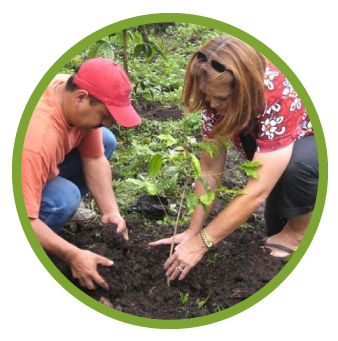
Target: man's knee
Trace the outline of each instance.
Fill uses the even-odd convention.
[[[56,232],[59,232],[63,228],[76,212],[80,203],[81,197],[79,188],[71,182],[65,179],[58,177],[47,184],[42,194],[41,206],[40,207],[39,218],[47,225]],[[50,183],[54,181],[54,183]]]
[[[116,139],[114,134],[108,129],[103,127],[102,130],[102,135],[103,143],[105,151],[105,155],[108,160],[109,160],[113,153],[116,147]]]

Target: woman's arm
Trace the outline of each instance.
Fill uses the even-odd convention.
[[[215,244],[222,240],[228,236],[249,218],[252,213],[265,201],[285,170],[290,160],[293,148],[293,143],[282,149],[267,153],[255,153],[253,161],[257,161],[263,165],[257,169],[259,176],[257,179],[249,176],[247,185],[243,191],[246,194],[235,197],[226,209],[225,209],[207,226],[206,230],[211,239]]]
[[[212,158],[207,152],[203,151],[201,153],[201,157],[200,161],[201,167],[201,177],[209,183],[210,190],[214,190],[218,187],[216,179],[212,175],[218,174],[215,176],[220,180],[221,180],[225,167],[226,157],[227,151],[225,147],[220,145],[220,143],[216,140],[210,140],[218,146],[220,153]],[[202,205],[198,205],[193,213],[189,228],[197,234],[201,229],[207,217]],[[203,184],[198,180],[195,185],[195,193],[197,197],[199,197],[206,192]],[[206,209],[209,213],[212,209],[214,202]]]
[[[218,146],[220,153],[211,158],[209,154],[203,151],[202,150],[200,162],[202,174],[201,177],[205,179],[208,183],[211,190],[218,188],[217,183],[214,177],[209,175],[219,174],[217,176],[220,180],[223,174],[221,174],[224,170],[227,152],[225,147],[220,145],[220,143],[216,140],[210,140]],[[180,245],[185,242],[189,240],[198,234],[207,218],[207,216],[202,206],[198,205],[193,213],[189,228],[185,232],[175,235],[175,243]],[[153,247],[155,246],[172,244],[173,236],[168,238],[162,239],[148,244]],[[198,197],[205,193],[205,189],[203,185],[200,181],[197,181],[195,185],[195,193]],[[213,202],[208,208],[209,213],[212,210]]]
[[[206,232],[214,244],[216,244],[228,236],[247,220],[248,218],[266,199],[286,168],[290,160],[293,148],[293,143],[282,149],[267,153],[256,153],[253,160],[259,162],[263,165],[258,168],[259,178],[255,179],[250,177],[247,185],[244,191],[245,195],[237,195],[231,202],[206,228]],[[208,250],[199,234],[179,247],[172,256],[168,259],[164,265],[164,269],[167,270],[166,274],[172,280],[178,276],[181,281],[187,274],[200,260]],[[176,266],[184,270],[180,273],[175,270]]]

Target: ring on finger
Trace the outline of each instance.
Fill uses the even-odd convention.
[[[177,271],[181,272],[184,270],[178,266],[174,269]]]

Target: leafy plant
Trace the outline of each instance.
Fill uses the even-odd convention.
[[[186,293],[180,292],[180,298],[182,306],[183,311],[184,310],[186,309],[186,305],[189,299],[189,293]]]
[[[198,309],[201,309],[207,302],[211,296],[211,293],[209,293],[207,297],[204,299],[198,299],[197,298],[196,303],[198,307]]]
[[[206,261],[207,265],[211,265],[215,267],[216,265],[216,263],[218,259],[222,259],[230,257],[228,254],[223,254],[215,253],[211,255],[209,255],[206,259]]]
[[[214,307],[214,313],[219,312],[223,310],[225,310],[225,308],[223,306],[216,303],[215,302],[212,306]]]

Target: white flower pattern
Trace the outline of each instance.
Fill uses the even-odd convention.
[[[261,137],[265,135],[271,140],[272,139],[273,139],[275,134],[277,135],[281,135],[286,131],[286,127],[284,126],[281,127],[281,130],[278,131],[278,125],[280,125],[283,121],[283,116],[281,116],[275,119],[273,118],[270,119],[268,117],[265,121],[261,121],[262,126],[261,130],[262,132],[260,136]]]
[[[268,66],[265,73],[264,85],[265,84],[269,90],[273,90],[274,88],[274,84],[273,80],[279,75],[279,72],[275,70],[271,70]]]

